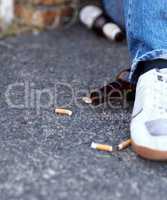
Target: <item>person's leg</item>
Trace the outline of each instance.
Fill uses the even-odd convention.
[[[112,19],[112,20],[122,28],[125,29],[124,11],[123,4],[123,0],[102,0],[102,4],[106,12]]]
[[[167,7],[166,0],[118,0],[103,0],[105,9],[111,18],[118,24],[124,26],[123,9],[124,13],[129,50],[132,61],[132,65],[129,80],[133,83],[137,84],[136,95],[131,124],[131,131],[132,145],[135,151],[140,155],[146,158],[161,160],[167,159],[167,69],[162,69],[167,67],[167,33],[166,29],[167,21]]]
[[[121,26],[124,29],[126,24],[127,35],[128,39],[129,48],[132,60],[133,60],[132,70],[130,75],[130,79],[135,83],[140,75],[152,69],[152,65],[156,65],[156,67],[160,68],[164,68],[167,62],[161,54],[161,50],[165,49],[164,47],[165,39],[164,41],[166,31],[162,28],[161,32],[157,31],[159,28],[165,26],[167,23],[165,20],[165,5],[165,0],[161,3],[157,0],[152,1],[148,2],[148,3],[142,0],[140,1],[134,0],[136,1],[130,0],[102,0],[103,6],[108,15],[112,18],[114,22]],[[164,45],[160,48],[157,46],[160,45],[159,40],[160,36],[162,44]],[[154,22],[159,21],[155,28],[154,26]],[[143,57],[143,55],[147,54],[149,51],[152,55],[147,55]],[[149,22],[151,21],[150,27],[146,26]],[[152,48],[149,44],[155,43],[153,47]],[[152,29],[154,29],[156,33],[153,33]],[[149,11],[145,12],[148,7]],[[151,52],[156,49],[156,52]],[[141,10],[142,6],[144,10]],[[162,54],[166,54],[166,51]],[[142,22],[144,18],[144,23]],[[161,38],[161,33],[163,35]],[[150,41],[147,39],[149,37]],[[133,72],[133,77],[131,76]],[[161,18],[161,21],[158,20]],[[141,33],[143,30],[143,34]],[[155,48],[155,44],[157,47]],[[151,6],[150,8],[149,3]],[[146,7],[145,10],[144,6]]]
[[[146,0],[148,1],[142,0],[123,0],[124,6],[124,12],[126,28],[128,44],[131,57],[133,62],[131,70],[130,79],[131,79],[133,74],[137,68],[137,67],[140,62],[151,60],[164,59],[164,63],[167,63],[167,31],[165,27],[167,26],[167,11],[166,13],[167,7],[166,0]]]
[[[140,155],[146,158],[161,160],[167,159],[167,68],[167,32],[166,28],[167,22],[167,7],[166,0],[124,0],[124,9],[126,26],[127,38],[129,47],[129,51],[132,59],[132,65],[129,80],[137,82],[136,97],[132,115],[131,128],[132,145],[135,151]]]

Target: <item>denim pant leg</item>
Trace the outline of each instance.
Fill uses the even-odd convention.
[[[165,60],[167,67],[167,27],[167,4],[166,0],[124,0],[124,10],[127,36],[129,48],[132,60],[132,64],[130,76],[130,80],[133,80],[134,73],[137,69],[138,64],[141,62],[161,59]]]
[[[161,59],[165,60],[167,66],[167,25],[167,4],[166,0],[108,0],[103,0],[104,6],[109,14],[116,22],[121,23],[122,13],[120,16],[120,10],[124,11],[124,13],[127,37],[130,55],[132,60],[132,64],[129,78],[132,82],[136,71],[137,71],[138,66],[141,67],[140,63],[142,62]]]
[[[121,28],[125,29],[125,22],[124,15],[123,0],[102,0],[103,6],[108,15],[112,18],[114,22],[120,26]]]

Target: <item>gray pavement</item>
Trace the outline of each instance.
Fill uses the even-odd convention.
[[[129,127],[130,115],[132,107],[116,109],[104,107],[93,108],[83,104],[80,98],[91,89],[103,85],[105,81],[110,81],[116,75],[119,70],[129,66],[127,47],[125,43],[121,44],[115,44],[103,39],[99,39],[94,35],[82,27],[77,25],[69,29],[57,31],[42,33],[38,36],[26,35],[15,38],[10,38],[0,42],[0,135],[0,200],[94,200],[117,200],[122,199],[127,200],[131,199],[144,200],[161,200],[166,199],[167,181],[167,163],[152,162],[144,160],[135,155],[130,148],[121,152],[116,152],[111,155],[91,149],[90,145],[92,141],[115,145],[120,141],[129,137]],[[53,111],[55,106],[65,106],[73,111],[72,117],[55,115]]]

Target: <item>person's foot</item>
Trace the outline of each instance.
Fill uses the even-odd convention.
[[[132,115],[132,119],[130,128],[131,130],[132,147],[137,154],[145,158],[153,160],[167,160],[167,69],[157,70],[159,69],[153,69],[141,75],[138,81],[136,91],[136,95],[134,107]]]

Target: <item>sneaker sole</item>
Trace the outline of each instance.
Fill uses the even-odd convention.
[[[143,158],[151,160],[162,161],[167,161],[167,151],[160,151],[152,149],[146,147],[140,146],[134,143],[136,142],[132,141],[132,148],[134,151],[135,152],[140,156]]]

